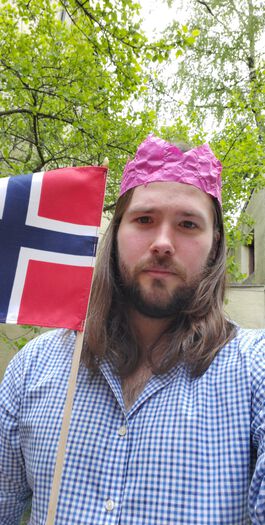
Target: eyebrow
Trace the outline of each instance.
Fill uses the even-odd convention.
[[[157,208],[153,208],[141,206],[136,207],[136,206],[128,210],[127,209],[128,214],[133,215],[139,213],[154,213],[158,211],[158,209]]]
[[[194,211],[190,210],[192,211],[184,211],[179,214],[182,215],[186,217],[193,217],[198,218],[204,220],[205,220],[205,216],[199,211]]]
[[[160,209],[159,208],[149,207],[140,206],[136,206],[127,211],[129,215],[134,215],[139,213],[141,214],[145,214],[160,213]],[[176,215],[180,215],[189,218],[194,217],[202,220],[205,221],[205,217],[200,211],[190,210],[181,210],[183,211],[178,211],[177,210]]]

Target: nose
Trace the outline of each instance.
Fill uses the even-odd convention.
[[[161,227],[156,233],[155,238],[154,238],[150,247],[150,251],[153,253],[161,255],[166,255],[170,256],[174,254],[175,252],[175,246],[173,237],[173,233],[169,227]]]

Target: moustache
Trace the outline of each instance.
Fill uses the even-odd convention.
[[[136,265],[135,270],[135,275],[143,271],[149,271],[154,269],[157,270],[165,270],[171,273],[176,275],[185,281],[186,277],[186,273],[185,269],[179,264],[175,262],[170,261],[169,262],[167,258],[159,256],[154,256],[143,262]]]

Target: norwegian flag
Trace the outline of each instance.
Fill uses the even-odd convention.
[[[49,171],[0,179],[0,323],[27,324],[50,327],[61,327],[82,330],[84,326],[94,265],[104,197],[107,167],[79,167],[77,168],[65,168]]]

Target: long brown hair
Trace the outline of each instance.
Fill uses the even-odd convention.
[[[226,254],[222,212],[217,200],[213,199],[214,217],[214,232],[218,238],[213,248],[208,264],[200,281],[188,309],[176,315],[169,327],[149,350],[147,358],[155,374],[163,374],[177,364],[182,362],[188,366],[194,376],[202,375],[208,368],[221,347],[234,337],[236,329],[232,323],[226,319],[223,309],[223,305],[226,281],[226,269],[225,264]],[[83,348],[82,359],[86,366],[96,370],[100,361],[106,357],[110,360],[115,370],[120,376],[125,377],[132,373],[137,368],[141,356],[141,352],[136,338],[130,327],[125,299],[118,282],[117,267],[116,241],[117,233],[121,219],[131,200],[134,189],[130,190],[118,199],[114,215],[100,244],[93,282],[85,340]],[[162,356],[159,360],[155,359],[157,355]]]

